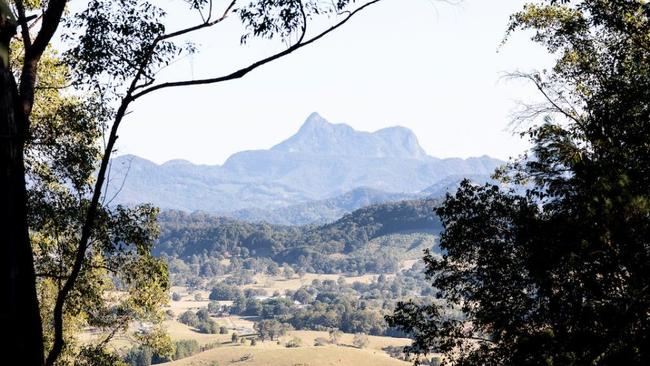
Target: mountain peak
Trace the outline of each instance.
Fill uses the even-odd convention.
[[[328,156],[346,156],[379,158],[392,157],[401,158],[424,159],[427,155],[421,147],[412,131],[404,127],[397,126],[382,129],[373,133],[355,130],[347,124],[335,124],[331,123],[314,111],[306,120],[297,133],[281,143],[273,147],[272,150],[281,152]]]

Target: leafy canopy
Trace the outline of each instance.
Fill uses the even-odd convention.
[[[527,194],[520,196],[495,186],[476,187],[467,182],[437,210],[445,229],[440,242],[445,254],[442,259],[426,254],[427,274],[436,289],[439,302],[424,305],[413,301],[400,304],[388,322],[414,335],[414,344],[406,350],[424,356],[441,352],[445,363],[468,365],[649,365],[650,359],[650,199],[650,4],[642,0],[586,0],[565,2],[545,1],[528,5],[512,16],[508,33],[524,29],[534,31],[533,40],[558,57],[553,69],[533,74],[514,74],[532,82],[547,100],[544,104],[528,106],[519,122],[528,124],[523,134],[533,143],[529,153],[500,170],[497,175],[507,182],[526,184]]]

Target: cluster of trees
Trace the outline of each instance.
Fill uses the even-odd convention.
[[[522,29],[532,31],[533,39],[558,58],[553,68],[544,72],[513,75],[532,82],[546,102],[526,106],[519,120],[527,125],[522,134],[531,140],[531,152],[499,171],[502,180],[523,185],[523,195],[491,185],[477,186],[464,182],[456,194],[448,197],[438,211],[445,228],[441,241],[444,257],[426,256],[427,274],[440,301],[421,304],[404,301],[387,320],[412,335],[415,343],[406,350],[422,356],[440,352],[443,364],[468,365],[650,365],[650,115],[650,3],[644,0],[550,0],[528,5],[511,17],[510,32]]]
[[[342,26],[358,13],[380,1],[372,0],[362,3],[344,0],[327,3],[316,1],[232,1],[219,6],[211,0],[189,1],[186,9],[197,21],[170,32],[166,26],[174,15],[185,20],[193,18],[184,13],[164,11],[158,2],[143,0],[91,0],[82,6],[67,9],[68,0],[31,1],[0,0],[0,188],[0,256],[3,260],[1,292],[8,296],[1,320],[13,333],[6,346],[26,365],[83,364],[106,365],[119,363],[119,358],[108,346],[110,338],[93,344],[76,345],[73,336],[85,325],[98,326],[112,336],[126,330],[130,321],[145,319],[159,324],[161,318],[157,312],[167,297],[168,280],[165,264],[151,255],[151,245],[157,234],[155,208],[146,205],[132,208],[109,207],[111,197],[105,197],[105,183],[110,173],[110,162],[121,125],[137,102],[163,89],[218,83],[243,77],[250,72],[315,42]],[[189,42],[197,32],[213,29],[229,16],[237,16],[243,27],[237,38],[243,43],[252,38],[280,39],[286,47],[225,74],[200,79],[158,80],[159,71],[175,61],[195,52],[198,48]],[[170,353],[170,341],[160,334],[140,337],[140,342]],[[117,283],[130,295],[121,297],[122,301],[102,301],[113,283]],[[55,53],[52,45],[60,46],[65,52]]]
[[[154,251],[167,261],[173,284],[196,287],[206,278],[227,275],[227,283],[234,285],[243,285],[253,283],[255,274],[261,274],[291,278],[296,274],[300,276],[305,273],[342,273],[354,275],[370,273],[393,273],[398,270],[400,261],[408,255],[419,254],[424,248],[435,248],[435,234],[439,229],[439,223],[434,211],[437,200],[415,200],[374,205],[356,211],[331,224],[320,226],[289,227],[250,223],[212,216],[201,213],[188,214],[175,211],[161,213],[162,235]]]
[[[285,335],[292,328],[287,324],[274,319],[265,319],[254,324],[254,328],[258,335],[259,339],[263,341],[268,339],[272,341],[276,340],[280,337]]]
[[[327,255],[335,253],[349,254],[361,248],[374,238],[398,232],[411,231],[438,232],[441,227],[439,220],[433,210],[439,202],[432,199],[423,199],[374,205],[357,210],[330,224],[319,226],[281,226],[262,223],[252,223],[198,213],[189,214],[178,211],[167,211],[159,215],[161,235],[154,249],[155,254],[181,259],[187,261],[195,255],[201,256],[206,255],[211,258],[240,257],[272,258],[276,262],[298,263],[303,260],[302,266],[316,266]],[[216,273],[223,273],[217,266]]]
[[[388,326],[384,318],[393,308],[398,301],[412,296],[424,301],[432,291],[422,273],[423,266],[419,265],[390,279],[383,275],[368,284],[357,282],[348,285],[343,277],[338,280],[314,280],[311,285],[302,287],[295,291],[286,291],[284,295],[265,299],[257,299],[254,291],[247,291],[235,299],[229,310],[231,314],[260,317],[264,320],[263,325],[268,326],[283,323],[295,329],[327,330],[336,329],[350,333],[360,333],[378,335],[404,335],[404,333]]]
[[[220,332],[220,328],[214,320],[210,316],[208,309],[201,309],[195,312],[188,310],[179,315],[177,319],[179,322],[195,328],[202,333],[211,334],[215,334]]]
[[[201,346],[199,344],[196,340],[180,340],[173,343],[173,353],[170,355],[160,355],[154,348],[147,346],[135,346],[129,349],[123,359],[124,363],[131,366],[148,366],[173,361],[192,356],[192,355],[214,348],[217,344],[209,344]]]

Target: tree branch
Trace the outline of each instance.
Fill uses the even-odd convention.
[[[283,51],[260,60],[244,68],[238,70],[227,75],[218,77],[202,79],[168,82],[149,87],[133,95],[133,99],[135,100],[145,95],[157,90],[173,87],[212,84],[240,78],[259,67],[285,56],[322,38],[340,27],[350,20],[354,15],[368,7],[382,0],[373,0],[356,9],[338,23],[310,39],[306,41],[297,43]]]
[[[75,260],[70,275],[64,285],[58,293],[53,313],[54,321],[54,340],[53,345],[47,357],[45,365],[50,366],[54,365],[60,354],[64,345],[63,334],[63,307],[68,295],[73,288],[80,273],[82,268],[89,240],[91,236],[95,221],[100,198],[110,157],[117,139],[117,131],[121,122],[132,99],[127,95],[123,100],[116,114],[115,121],[111,129],[109,137],[101,163],[90,204],[87,211],[78,246],[76,252]]]
[[[41,57],[46,48],[57,29],[67,2],[66,0],[50,0],[47,7],[42,16],[42,25],[34,41],[30,46],[25,48],[25,55],[20,80],[19,90],[21,107],[25,115],[25,119],[27,124],[26,128],[29,129],[29,118],[33,107],[37,68]],[[27,46],[27,41],[29,37],[28,27],[23,13],[21,23],[22,32],[27,34],[27,39],[23,34],[23,41]]]
[[[132,94],[135,90],[143,87],[143,86],[151,84],[151,81],[142,85],[138,85],[139,80],[146,71],[149,62],[154,52],[156,47],[160,42],[205,28],[213,26],[219,23],[227,18],[228,14],[232,9],[236,3],[237,0],[232,0],[228,7],[226,8],[221,17],[213,21],[209,21],[211,14],[208,18],[208,20],[198,25],[189,27],[167,34],[161,36],[154,39],[147,53],[141,62],[138,71],[134,77],[127,93],[127,95]],[[211,5],[210,3],[210,13],[211,11]]]
[[[16,9],[18,14],[18,23],[21,28],[21,36],[25,51],[31,47],[31,38],[29,32],[29,25],[28,27],[24,4],[22,0],[15,0]]]

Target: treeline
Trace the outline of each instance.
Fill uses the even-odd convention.
[[[161,235],[154,249],[155,254],[173,258],[178,258],[186,262],[198,257],[223,258],[269,258],[278,263],[298,264],[302,267],[308,267],[315,272],[334,273],[346,271],[355,271],[360,273],[388,271],[396,265],[395,261],[369,264],[359,256],[340,257],[328,258],[333,254],[342,254],[349,255],[364,249],[365,245],[374,238],[393,233],[413,231],[436,232],[440,230],[440,222],[433,212],[439,201],[431,199],[425,199],[375,205],[357,210],[330,224],[319,226],[281,226],[262,223],[252,223],[200,213],[189,214],[178,211],[168,211],[160,214]]]

